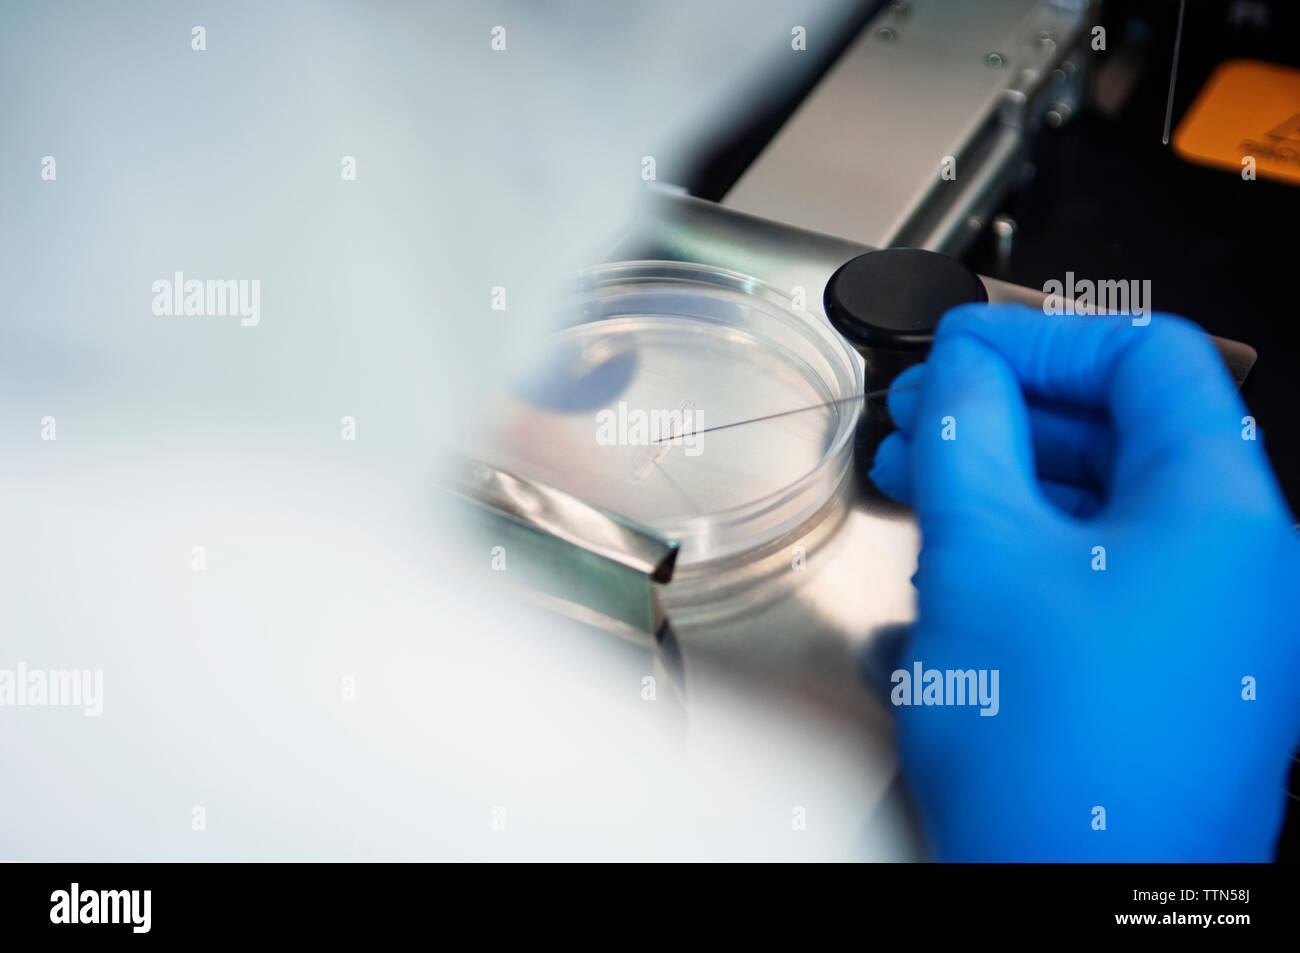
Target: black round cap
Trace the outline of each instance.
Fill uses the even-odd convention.
[[[839,333],[857,348],[916,351],[928,349],[941,316],[950,308],[965,303],[987,301],[987,292],[980,278],[960,262],[940,254],[919,249],[893,248],[868,252],[845,263],[829,278],[824,295],[824,307],[830,320]]]

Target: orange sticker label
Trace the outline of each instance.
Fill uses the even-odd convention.
[[[1216,69],[1179,125],[1172,139],[1175,150],[1185,159],[1217,167],[1231,169],[1250,179],[1257,175],[1300,184],[1300,70],[1248,59],[1226,61]]]

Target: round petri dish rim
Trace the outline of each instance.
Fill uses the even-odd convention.
[[[839,487],[849,467],[861,405],[852,401],[836,407],[836,432],[818,463],[791,484],[736,506],[654,527],[657,533],[682,542],[686,557],[681,566],[715,565],[761,549],[813,519]],[[762,303],[762,314],[796,332],[819,353],[837,379],[831,382],[810,365],[805,365],[832,391],[832,400],[863,393],[864,373],[860,358],[827,322],[814,313],[795,311],[791,298],[761,280],[739,272],[713,266],[663,260],[636,260],[595,265],[580,272],[577,298],[610,291],[619,286],[651,286],[662,283],[681,290],[694,286],[738,296],[735,303],[754,307],[751,297]],[[709,315],[685,315],[676,310],[664,314],[726,324]],[[579,325],[602,318],[578,318],[570,324]],[[775,340],[771,345],[797,358]],[[689,550],[703,551],[697,558],[691,559]]]

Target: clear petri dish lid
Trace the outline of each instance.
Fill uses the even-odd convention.
[[[853,434],[861,410],[858,400],[834,403],[863,393],[861,360],[820,316],[795,309],[789,298],[755,280],[728,270],[683,263],[640,261],[603,265],[582,272],[579,289],[562,307],[565,325],[554,333],[534,375],[489,413],[477,456],[647,526],[678,543],[678,569],[732,559],[763,548],[813,519],[842,484],[852,456]],[[816,409],[721,430],[709,428],[816,405]]]

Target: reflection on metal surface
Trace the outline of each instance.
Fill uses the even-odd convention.
[[[462,457],[456,460],[457,470],[446,478],[442,488],[475,505],[473,529],[492,547],[500,547],[501,569],[512,588],[536,603],[648,645],[664,624],[655,586],[671,580],[677,555],[677,545],[642,527],[538,482],[519,477],[478,460]]]
[[[859,654],[880,632],[908,625],[915,617],[915,591],[911,585],[920,539],[910,512],[851,476],[824,512],[803,529],[744,563],[679,573],[661,595],[688,666],[718,666],[760,681],[776,681],[864,718],[879,707],[859,680]]]
[[[478,461],[467,460],[458,484],[461,493],[532,528],[549,534],[594,554],[648,576],[657,582],[667,582],[671,577],[677,551],[675,544],[657,537],[650,531],[537,482],[526,480]]]

